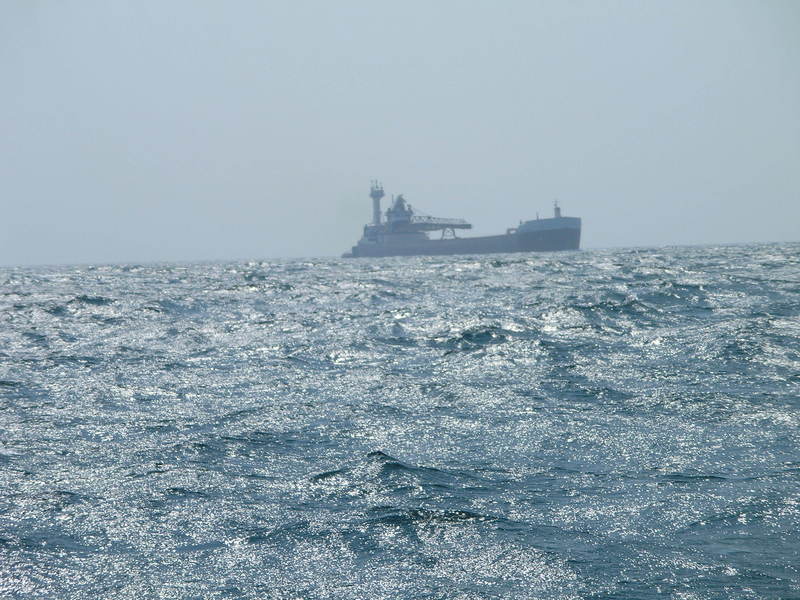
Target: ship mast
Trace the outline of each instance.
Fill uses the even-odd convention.
[[[376,180],[371,182],[370,198],[372,198],[373,206],[373,225],[380,225],[381,221],[381,216],[380,201],[384,195],[384,191],[382,185]]]

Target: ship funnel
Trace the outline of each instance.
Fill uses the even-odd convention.
[[[381,219],[380,201],[384,195],[384,191],[382,186],[377,180],[372,182],[371,187],[370,194],[373,204],[373,225],[380,225]]]

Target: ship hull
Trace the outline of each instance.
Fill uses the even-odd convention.
[[[528,232],[515,232],[502,235],[435,240],[425,239],[404,240],[402,235],[388,235],[376,242],[361,242],[352,248],[352,252],[344,256],[351,257],[373,257],[437,255],[480,254],[522,252],[577,250],[580,245],[580,228],[569,227],[561,229],[550,229]]]

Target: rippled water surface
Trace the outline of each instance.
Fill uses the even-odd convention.
[[[654,598],[797,598],[800,590],[800,244],[600,251],[467,257],[107,266],[0,268],[0,598]]]

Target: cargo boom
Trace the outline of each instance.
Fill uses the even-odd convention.
[[[489,236],[458,238],[456,230],[471,229],[472,225],[462,219],[442,218],[418,215],[400,194],[396,197],[387,211],[385,221],[381,220],[380,200],[384,195],[382,185],[373,181],[370,194],[373,202],[373,221],[364,227],[363,236],[344,257],[371,257],[470,254],[570,250],[577,250],[580,244],[581,220],[575,217],[562,217],[560,208],[555,204],[553,218],[537,219],[521,222],[518,227],[508,229],[505,234]],[[440,239],[430,239],[427,232],[440,232]]]

